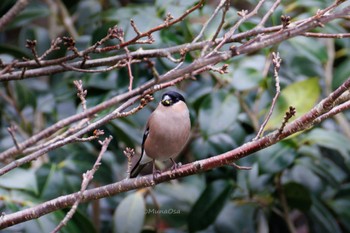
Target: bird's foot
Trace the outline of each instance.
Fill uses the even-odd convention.
[[[161,171],[156,169],[154,169],[152,175],[153,173],[153,180],[156,180],[161,173]]]
[[[157,169],[156,170],[155,160],[153,160],[153,173],[152,171],[153,176],[153,180],[155,181],[161,173],[161,171]]]
[[[171,157],[170,161],[171,160],[173,164],[171,168],[171,172],[175,172],[176,170],[182,166],[182,165],[181,161],[180,163],[176,163]]]

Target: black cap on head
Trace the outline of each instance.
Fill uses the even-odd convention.
[[[162,95],[162,98],[161,103],[165,106],[170,106],[179,101],[181,101],[185,102],[185,100],[183,96],[179,93],[174,91],[168,91]]]

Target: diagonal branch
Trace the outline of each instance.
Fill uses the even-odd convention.
[[[114,137],[110,136],[103,141],[103,142],[99,141],[99,142],[102,146],[102,147],[98,156],[92,169],[83,174],[83,179],[79,193],[78,197],[73,205],[71,209],[66,215],[65,217],[60,223],[52,232],[53,233],[59,232],[60,229],[66,225],[71,218],[72,218],[84,196],[84,192],[85,192],[94,175],[98,169],[101,163],[102,157],[105,152],[106,151],[109,144],[113,138]]]
[[[10,23],[23,9],[28,5],[29,1],[27,0],[18,0],[12,8],[4,15],[0,18],[0,31],[4,30],[4,29],[8,23]]]
[[[19,154],[23,149],[35,144],[40,140],[54,133],[59,129],[77,121],[91,116],[96,113],[133,97],[140,95],[146,91],[156,87],[157,82],[162,83],[173,80],[186,75],[191,75],[195,71],[202,69],[204,70],[209,65],[214,65],[220,62],[230,59],[231,57],[246,53],[250,53],[255,51],[281,42],[285,40],[299,35],[310,30],[311,29],[317,27],[321,24],[324,24],[332,20],[350,14],[350,6],[349,6],[336,13],[322,16],[318,14],[312,17],[308,22],[298,26],[290,26],[282,31],[280,26],[272,29],[274,30],[278,29],[280,30],[270,35],[262,36],[257,40],[250,41],[238,47],[232,47],[230,51],[226,51],[207,57],[197,59],[192,63],[185,67],[172,70],[162,75],[156,80],[154,79],[139,87],[110,99],[82,113],[74,115],[58,122],[23,142],[19,144],[20,151],[13,147],[5,151],[0,154],[0,161]],[[240,35],[240,39],[258,32],[262,32],[267,29],[254,29],[254,32],[250,31]],[[164,54],[164,56],[168,56],[169,52]],[[86,65],[88,66],[89,62],[87,60]],[[130,56],[134,55],[131,52]],[[29,70],[25,73],[28,74]]]
[[[239,147],[225,153],[183,165],[174,171],[167,171],[159,174],[154,181],[153,174],[132,179],[125,179],[119,182],[92,189],[86,190],[83,197],[82,202],[108,197],[130,190],[153,186],[159,183],[179,178],[210,170],[214,168],[226,165],[230,165],[235,161],[255,152],[268,147],[295,133],[309,128],[311,124],[319,122],[321,116],[332,110],[334,104],[340,96],[350,88],[350,77],[342,85],[307,113],[287,125],[281,133],[277,130],[257,140],[249,142]],[[4,228],[39,217],[56,210],[72,206],[77,199],[80,192],[62,196],[57,198],[27,209],[11,214],[5,214],[0,219],[0,230]],[[350,104],[347,104],[347,109],[350,108]]]

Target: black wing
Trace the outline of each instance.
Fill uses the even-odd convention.
[[[143,135],[142,146],[141,154],[138,160],[132,168],[130,172],[130,178],[134,178],[139,174],[146,164],[140,164],[140,162],[144,153],[144,145],[147,138],[149,134],[149,127],[147,127]]]

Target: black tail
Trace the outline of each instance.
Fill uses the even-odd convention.
[[[148,163],[144,164],[136,163],[138,164],[134,164],[136,165],[131,169],[129,178],[133,178],[137,177],[137,176],[141,171],[147,164]]]

